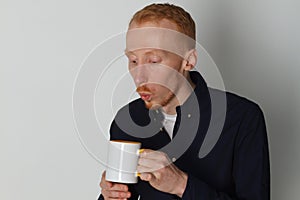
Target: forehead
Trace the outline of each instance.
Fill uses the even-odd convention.
[[[178,55],[184,58],[184,54],[189,50],[189,45],[195,41],[184,34],[178,31],[177,25],[172,22],[168,20],[163,20],[159,23],[155,22],[147,22],[139,24],[132,22],[129,27],[126,37],[126,52],[135,51],[141,49],[157,49],[173,53]]]

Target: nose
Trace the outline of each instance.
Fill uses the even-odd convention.
[[[148,73],[147,72],[147,67],[144,65],[141,65],[137,66],[130,70],[130,73],[133,79],[136,86],[139,86],[147,82]]]
[[[131,74],[132,74],[134,81],[137,87],[138,86],[139,86],[147,82],[147,71],[144,66],[140,66],[133,68]]]

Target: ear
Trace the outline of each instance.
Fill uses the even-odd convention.
[[[182,68],[186,71],[189,71],[193,69],[195,66],[197,62],[197,53],[196,49],[192,49],[188,51],[185,56],[184,62],[183,65],[184,63],[184,68]]]

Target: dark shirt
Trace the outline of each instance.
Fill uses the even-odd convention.
[[[228,92],[208,88],[202,76],[197,72],[190,72],[191,79],[196,85],[194,92],[196,98],[189,97],[182,105],[176,108],[177,113],[177,117],[174,128],[172,141],[168,134],[162,126],[163,115],[157,110],[148,110],[142,100],[138,99],[130,103],[119,111],[111,125],[110,134],[110,139],[116,139],[138,141],[142,143],[142,148],[157,150],[167,153],[177,167],[188,174],[188,182],[182,198],[184,200],[270,200],[270,174],[268,144],[265,123],[262,111],[258,105],[244,98]],[[137,184],[128,185],[132,196],[130,199],[137,199],[140,194],[140,200],[157,200],[180,199],[179,197],[156,190],[147,182],[139,180]],[[215,140],[216,142],[212,149],[205,154],[199,156],[205,140]],[[221,126],[220,134],[214,134],[215,137],[207,138],[208,132],[217,132]],[[220,106],[225,96],[225,109]],[[98,199],[103,199],[102,194]]]

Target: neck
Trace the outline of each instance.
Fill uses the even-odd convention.
[[[162,107],[163,111],[168,114],[173,115],[174,115],[178,112],[176,112],[176,107],[182,105],[188,98],[195,88],[196,85],[193,83],[189,75],[187,78],[187,81],[183,84],[182,84],[180,88],[176,91],[174,96],[168,104]]]
[[[176,97],[174,96],[170,102],[165,106],[162,107],[162,109],[166,114],[175,115],[176,113],[176,107],[180,105],[180,104]]]

